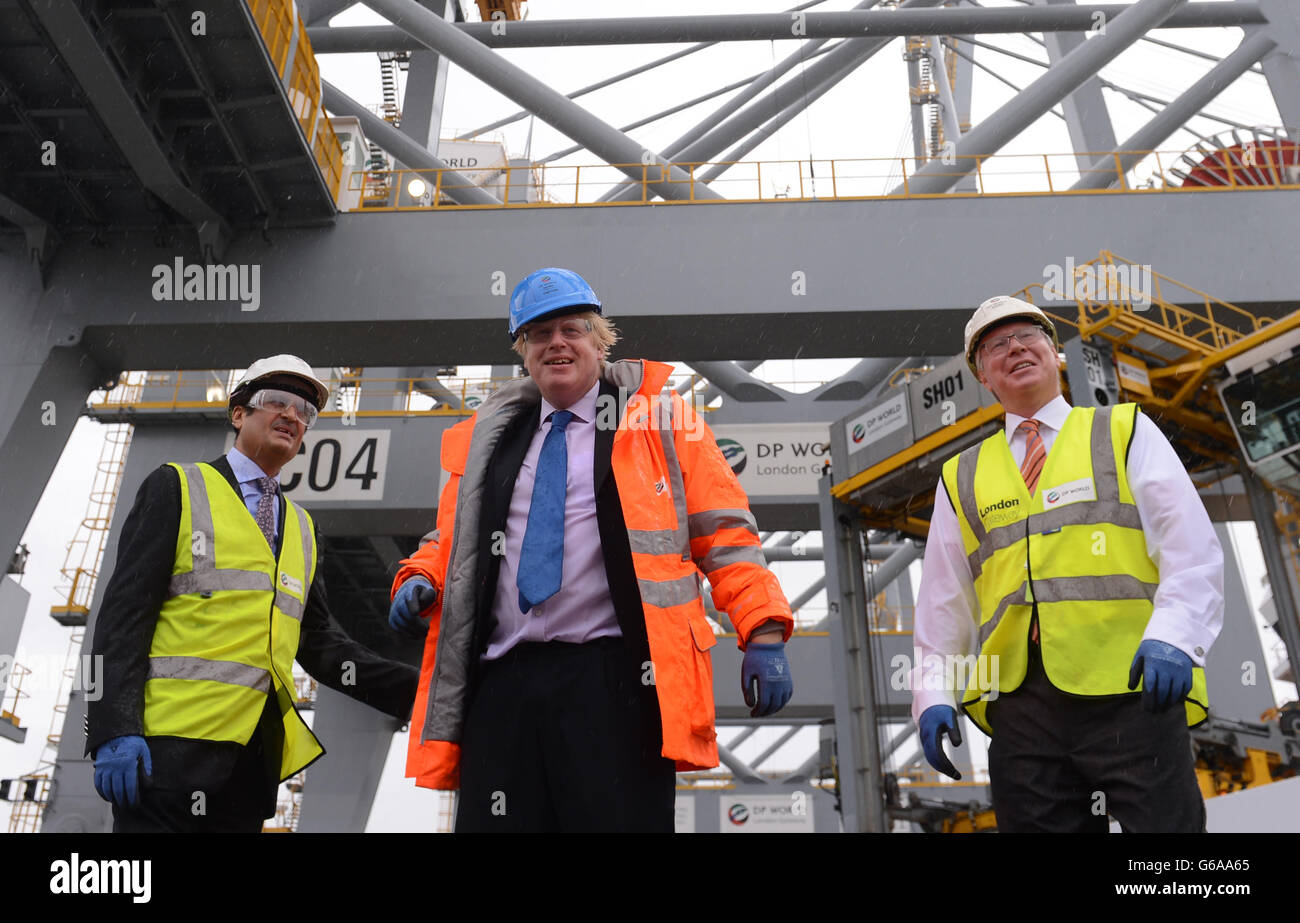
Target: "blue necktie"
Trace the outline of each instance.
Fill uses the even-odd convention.
[[[553,596],[561,587],[562,577],[567,459],[565,428],[575,416],[571,411],[556,411],[550,416],[551,426],[539,455],[525,535],[521,550],[517,580],[520,611],[525,612]]]

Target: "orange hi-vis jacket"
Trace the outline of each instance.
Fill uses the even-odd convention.
[[[710,650],[717,641],[705,617],[699,574],[708,578],[716,608],[727,613],[742,640],[769,619],[782,623],[788,640],[793,624],[788,603],[775,576],[766,568],[755,523],[744,493],[703,420],[670,389],[663,391],[672,367],[643,359],[606,363],[602,377],[630,397],[617,419],[612,412],[604,425],[616,425],[610,469],[620,497],[642,604],[662,722],[662,756],[674,760],[679,772],[718,766]],[[474,629],[480,523],[487,465],[509,423],[538,406],[541,395],[531,378],[510,383],[489,397],[474,416],[445,432],[440,462],[451,475],[439,501],[436,532],[413,556],[404,561],[393,582],[393,594],[409,577],[424,576],[440,593],[428,613],[430,621],[409,738],[407,773],[420,786],[444,790],[459,788],[460,738],[467,710]],[[599,404],[596,425],[603,425]]]

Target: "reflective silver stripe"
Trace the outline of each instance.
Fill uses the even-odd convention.
[[[763,553],[760,547],[749,545],[738,546],[714,545],[699,563],[700,569],[710,578],[714,572],[729,565],[743,562],[755,564],[766,569],[767,564]]]
[[[661,395],[658,402],[659,418],[659,432],[664,451],[673,498],[677,525],[674,538],[675,546],[669,549],[679,551],[684,562],[691,559],[689,539],[687,528],[688,519],[684,483],[680,463],[676,453],[673,431],[672,392],[667,392],[669,396],[665,398]]]
[[[314,557],[314,537],[310,520],[304,509],[286,500],[286,507],[293,509],[297,516],[302,546],[303,558],[303,566],[302,577],[305,593],[310,584],[313,575]]]
[[[1128,574],[1100,576],[1078,576],[1040,579],[1033,581],[1033,592],[1036,600],[1043,603],[1104,601],[1127,599],[1154,599],[1158,584],[1143,582]],[[979,627],[979,641],[981,648],[1001,620],[1007,608],[1012,605],[1027,605],[1026,584],[1022,583],[1017,589],[1003,598],[989,621]]]
[[[638,583],[643,603],[662,608],[667,608],[687,603],[699,598],[700,594],[699,578],[693,573],[674,580],[658,581],[639,579]]]
[[[716,509],[690,514],[689,519],[690,538],[711,536],[723,529],[744,528],[757,538],[758,534],[756,521],[750,511],[745,509]]]
[[[149,658],[149,679],[175,679],[212,681],[251,688],[261,692],[267,692],[271,689],[270,674],[267,670],[235,662],[210,660],[191,656],[162,656]]]
[[[215,564],[215,538],[210,504],[205,481],[198,464],[186,463],[179,466],[184,471],[189,502],[192,534],[201,536],[203,554],[191,554],[192,566],[191,572],[173,575],[169,582],[169,598],[184,594],[211,593],[227,590],[271,590],[272,585],[270,576],[263,572],[234,569],[216,569]]]
[[[1118,476],[1111,433],[1111,407],[1096,408],[1092,424],[1090,438],[1091,461],[1094,481],[1098,501],[1119,503],[1120,497]]]
[[[193,548],[193,539],[196,534],[202,537],[203,555],[192,555],[192,573],[196,575],[213,572],[215,568],[215,550],[214,531],[210,505],[205,481],[197,464],[187,463],[180,466],[185,474],[190,510],[192,535],[191,548]]]
[[[209,593],[227,590],[241,590],[264,591],[272,589],[271,577],[264,572],[229,569],[218,570],[209,568],[201,572],[196,571],[173,575],[169,582],[169,597],[197,593]]]
[[[1068,525],[1112,525],[1141,530],[1142,524],[1136,506],[1115,501],[1095,501],[1068,504],[1029,516],[1027,532],[1031,535],[1051,532]],[[983,563],[999,550],[1010,546],[1023,539],[1026,533],[1024,521],[1018,521],[988,531],[984,542],[968,556],[973,578],[981,575]]]
[[[1012,605],[1027,605],[1027,599],[1025,592],[1027,583],[1023,583],[1014,591],[1006,595],[999,603],[992,617],[979,627],[979,649],[983,651],[983,646],[1000,622],[1007,608]]]
[[[677,530],[628,530],[629,543],[632,552],[636,553],[656,555],[674,553],[678,553],[680,549],[680,541]]]
[[[975,497],[975,482],[976,470],[981,443],[978,443],[959,454],[957,469],[957,485],[958,501],[961,505],[963,514],[978,544],[982,546],[986,540],[987,534],[979,515],[978,508]]]
[[[283,590],[277,589],[275,599],[276,606],[285,615],[297,621],[302,621],[304,603]]]

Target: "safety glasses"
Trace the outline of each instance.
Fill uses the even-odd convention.
[[[275,389],[264,389],[258,391],[249,399],[248,404],[253,407],[267,410],[277,415],[285,412],[291,406],[298,417],[308,429],[313,426],[318,416],[318,411],[314,404],[293,393]]]

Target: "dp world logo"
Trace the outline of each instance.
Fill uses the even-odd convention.
[[[1059,500],[1061,495],[1058,490],[1053,489],[1046,494],[1046,500],[1050,503],[1055,503]]]
[[[749,812],[747,806],[740,803],[731,805],[728,811],[728,819],[733,825],[740,826],[746,823],[749,818]]]
[[[734,474],[738,476],[743,472],[747,463],[747,454],[743,446],[735,440],[727,438],[717,439],[718,446]]]
[[[861,443],[865,436],[865,428],[863,424],[860,423],[855,425],[852,431],[852,439],[855,445]]]

